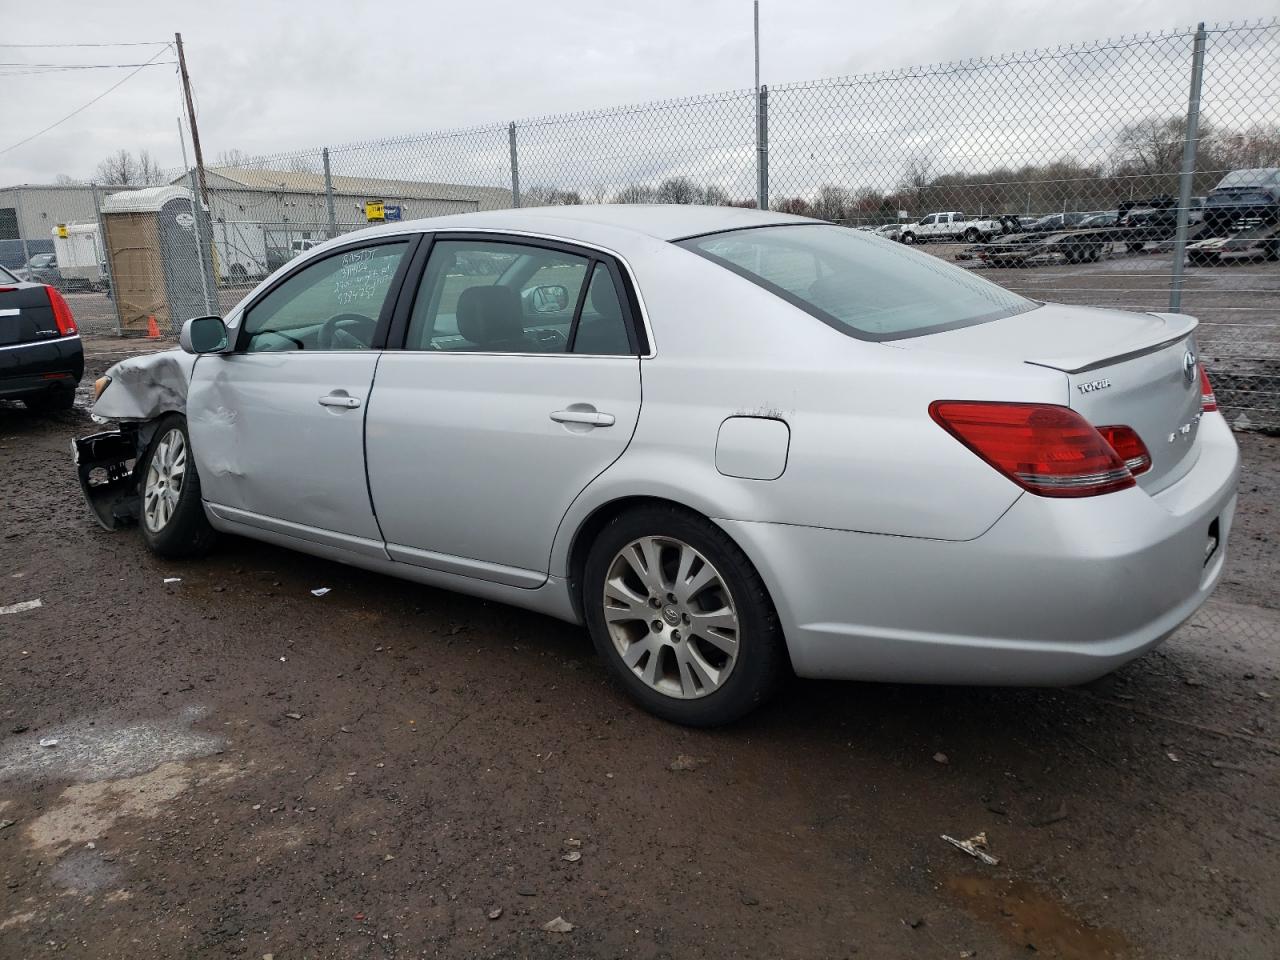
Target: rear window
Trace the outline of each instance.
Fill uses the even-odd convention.
[[[753,228],[690,238],[678,243],[761,286],[848,335],[865,340],[896,340],[985,322],[1032,310],[1039,305],[932,256],[870,234],[832,225],[808,224]]]
[[[0,267],[0,282],[13,283],[18,283],[17,278],[15,277],[3,267]]]

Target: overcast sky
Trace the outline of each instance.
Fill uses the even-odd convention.
[[[230,148],[258,154],[748,87],[752,84],[751,0],[656,0],[615,4],[538,0],[330,2],[122,0],[25,4],[2,15],[1,44],[167,40],[183,32],[207,163]],[[917,0],[895,4],[850,0],[762,0],[762,81],[777,83],[916,65],[1191,25],[1212,13],[1219,21],[1272,16],[1275,0],[1078,0],[1072,3]],[[180,110],[179,81],[174,66],[152,66],[57,128],[0,157],[0,185],[51,181],[59,173],[87,178],[100,158],[117,148],[148,148],[163,167],[181,166],[176,120]],[[3,46],[0,51],[1,150],[71,112],[130,72],[100,69],[36,73],[21,64],[139,63],[162,47],[34,48]]]

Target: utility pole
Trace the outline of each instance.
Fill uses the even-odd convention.
[[[204,206],[209,209],[209,202],[202,151],[195,114],[189,77],[185,59],[182,37],[180,33],[175,33],[175,37],[180,73],[184,91],[189,126],[192,138],[199,189]]]

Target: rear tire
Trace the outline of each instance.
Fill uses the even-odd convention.
[[[703,727],[730,723],[767,701],[788,669],[783,634],[764,583],[747,557],[725,532],[697,514],[672,505],[656,505],[627,511],[614,518],[598,535],[587,557],[583,580],[583,606],[589,632],[610,673],[633,700],[658,717],[683,725]]]
[[[911,245],[916,242],[916,238],[914,234],[909,232],[905,232],[900,235],[900,242],[907,245]]]
[[[161,419],[140,465],[139,492],[141,503],[139,524],[145,543],[152,552],[165,558],[191,558],[206,555],[216,540],[216,534],[205,515],[198,476],[184,416],[172,414]]]
[[[74,406],[75,394],[74,389],[60,389],[51,390],[36,396],[24,399],[24,406],[30,411],[36,413],[52,413],[70,410]]]

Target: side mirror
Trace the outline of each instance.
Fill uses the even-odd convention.
[[[218,353],[226,350],[229,342],[228,331],[222,319],[216,316],[206,316],[189,319],[185,322],[180,333],[179,346],[186,352],[196,354]]]
[[[562,313],[569,308],[569,295],[566,287],[558,284],[535,286],[531,293],[531,304],[533,312],[537,314],[551,314]]]

